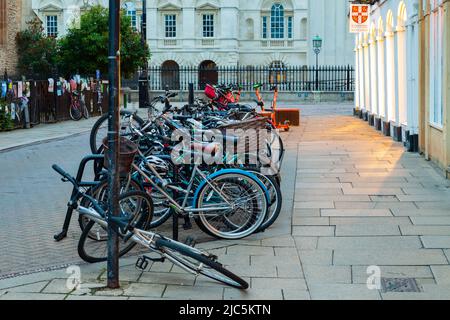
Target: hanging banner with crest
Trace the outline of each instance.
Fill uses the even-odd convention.
[[[369,32],[370,26],[370,20],[371,6],[366,4],[350,4],[350,33]]]

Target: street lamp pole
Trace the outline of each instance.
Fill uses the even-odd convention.
[[[107,155],[108,161],[108,250],[107,273],[107,282],[108,288],[113,289],[119,288],[119,237],[111,222],[111,218],[119,213],[119,160],[120,141],[119,140],[119,116],[120,112],[119,99],[119,76],[120,50],[119,46],[120,28],[120,0],[109,0],[109,48],[108,52],[109,88],[109,98],[108,145]]]
[[[322,45],[322,39],[317,35],[316,35],[313,40],[313,48],[314,52],[316,55],[316,83],[315,88],[317,92],[319,89],[319,62],[318,58],[321,51]]]
[[[149,102],[148,85],[148,62],[146,59],[143,65],[141,74],[139,78],[139,108],[146,108]],[[147,36],[147,16],[146,12],[147,8],[146,4],[146,0],[143,0],[142,3],[143,6],[142,11],[141,34],[141,42],[142,46],[146,46]]]

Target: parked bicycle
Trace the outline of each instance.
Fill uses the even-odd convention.
[[[85,101],[85,95],[81,92],[77,91],[73,91],[71,95],[70,112],[70,116],[72,120],[77,121],[81,120],[81,118],[89,119],[90,115]]]
[[[122,194],[120,198],[120,212],[113,216],[107,211],[103,205],[80,189],[75,178],[56,165],[52,168],[63,177],[63,181],[72,183],[78,192],[72,198],[69,204],[78,211],[80,215],[88,217],[91,222],[84,230],[79,243],[79,252],[81,257],[89,262],[95,262],[106,261],[107,243],[106,239],[91,239],[92,228],[97,225],[99,230],[107,231],[109,220],[114,226],[118,232],[125,249],[120,249],[120,256],[125,255],[134,244],[139,244],[156,254],[158,258],[150,257],[146,255],[139,258],[136,264],[138,268],[145,270],[151,262],[162,262],[169,261],[195,276],[200,274],[235,288],[248,289],[248,283],[238,276],[228,270],[217,261],[219,257],[178,242],[142,228],[152,214],[153,206],[152,200],[146,192],[136,191]],[[89,206],[85,207],[80,204],[81,199],[86,199]]]

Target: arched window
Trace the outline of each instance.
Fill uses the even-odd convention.
[[[284,22],[285,24],[284,17],[284,9],[283,5],[277,3],[272,6],[271,11],[271,38],[274,39],[284,39],[284,33],[285,29]]]

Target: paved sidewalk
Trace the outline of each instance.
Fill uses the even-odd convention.
[[[248,280],[252,287],[246,292],[224,287],[203,277],[194,278],[169,264],[153,264],[149,271],[141,272],[134,268],[135,258],[123,258],[121,271],[122,289],[113,291],[105,289],[105,264],[81,266],[81,290],[72,291],[67,288],[66,283],[69,275],[63,270],[34,274],[0,281],[0,299],[227,299],[371,299],[450,299],[450,183],[443,178],[419,155],[406,153],[401,145],[375,131],[364,122],[349,116],[334,115],[326,116],[303,116],[301,128],[295,129],[285,137],[289,154],[285,164],[283,185],[284,205],[280,220],[266,233],[253,236],[246,240],[230,242],[216,241],[200,245],[220,256],[219,260],[235,272]],[[420,292],[406,293],[367,289],[367,271],[370,266],[378,267],[382,278],[410,278],[414,280]]]

